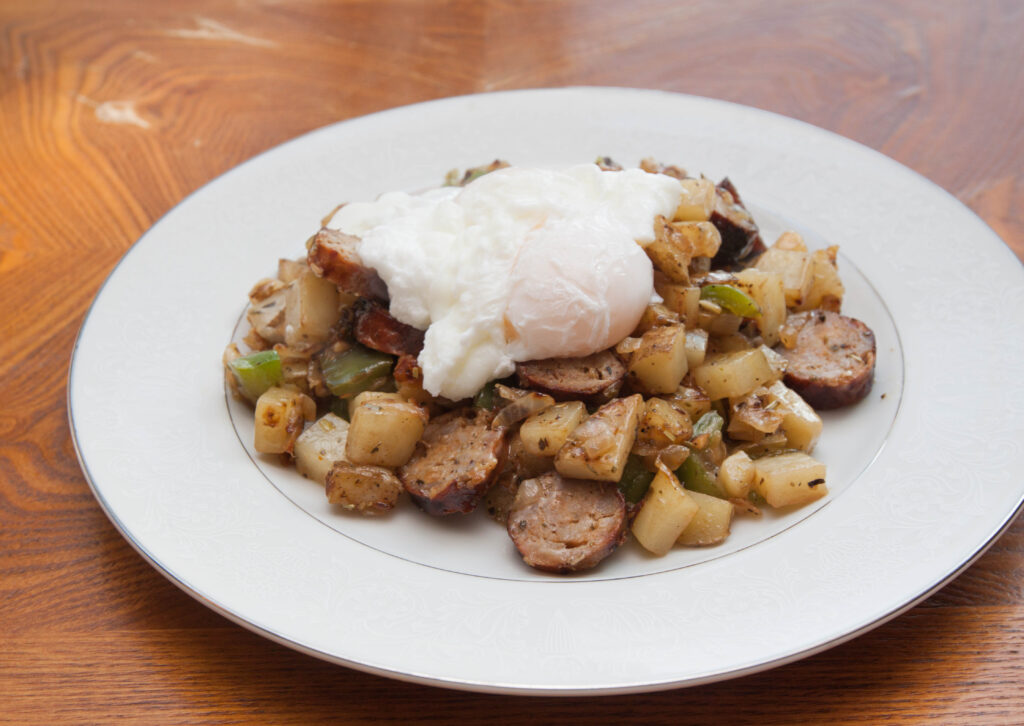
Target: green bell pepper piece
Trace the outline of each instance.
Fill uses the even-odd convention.
[[[273,350],[264,350],[234,359],[227,364],[240,388],[245,396],[255,401],[268,389],[280,383],[283,378],[282,365],[279,354]]]
[[[394,360],[392,356],[354,344],[351,348],[338,353],[328,351],[321,355],[320,363],[326,386],[338,398],[350,398],[364,391],[371,390],[381,390],[388,385]]]
[[[726,495],[713,476],[708,472],[697,453],[692,451],[676,472],[676,476],[686,489],[725,499]]]
[[[761,316],[761,311],[756,301],[740,289],[730,285],[713,283],[701,287],[700,300],[709,300],[717,304],[725,311],[747,318],[755,318]]]
[[[645,495],[655,475],[644,466],[642,459],[636,455],[630,454],[627,459],[618,486],[627,502],[631,504],[638,503]]]

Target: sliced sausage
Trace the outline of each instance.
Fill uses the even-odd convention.
[[[563,573],[592,568],[615,550],[625,539],[627,520],[625,499],[615,483],[564,478],[553,471],[525,481],[520,485],[508,515],[507,528],[511,538],[526,563],[532,567],[550,572]]]
[[[493,414],[482,409],[467,407],[439,416],[428,423],[411,459],[397,471],[399,478],[416,503],[429,514],[440,515],[472,512],[496,476],[503,468],[507,454],[507,432],[502,429],[490,429]]]
[[[852,404],[864,398],[872,387],[876,355],[876,343],[872,330],[861,321],[829,311],[815,310],[790,315],[785,325],[796,332],[795,345],[790,349],[781,348],[780,353],[789,361],[784,382],[799,394],[814,408],[830,409]]]
[[[360,238],[335,230],[323,228],[307,242],[307,260],[314,273],[334,283],[343,291],[361,297],[386,301],[388,297],[386,285],[375,270],[363,264],[356,249]]]
[[[374,301],[364,300],[356,304],[354,316],[353,335],[361,343],[369,348],[397,356],[409,355],[417,356],[422,349],[424,340],[424,332],[397,320],[381,304]]]
[[[737,190],[730,180],[726,177],[716,187],[716,205],[709,219],[719,231],[722,239],[721,245],[712,262],[712,268],[729,267],[746,258],[763,252],[765,248],[755,221],[744,205]]]
[[[606,350],[585,357],[548,359],[518,363],[516,369],[520,386],[548,393],[558,400],[583,399],[611,399],[620,391],[626,367],[612,351]]]

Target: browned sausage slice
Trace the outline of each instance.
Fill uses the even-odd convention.
[[[553,471],[525,481],[520,485],[508,516],[507,525],[510,536],[526,563],[534,568],[557,573],[564,573],[592,568],[615,550],[625,539],[627,522],[625,499],[615,483],[563,478]]]
[[[871,389],[876,357],[876,343],[872,330],[861,321],[829,311],[815,310],[790,315],[785,325],[796,332],[796,342],[792,349],[781,348],[780,352],[789,362],[784,382],[803,397],[812,407],[820,409],[833,409],[854,403],[864,398]]]
[[[386,301],[388,297],[386,285],[373,269],[364,265],[356,250],[359,238],[334,230],[323,228],[308,241],[307,259],[310,267],[317,275],[334,283],[343,291],[361,297]]]
[[[716,187],[716,205],[710,217],[711,221],[719,231],[722,239],[721,245],[712,262],[712,267],[716,269],[730,266],[746,258],[763,252],[765,248],[757,225],[743,203],[736,188],[728,178],[724,178]]]
[[[516,369],[519,383],[523,387],[545,392],[560,400],[595,398],[612,398],[619,390],[627,369],[614,353],[606,350],[585,357],[548,359],[518,363]]]
[[[398,356],[409,355],[417,357],[423,346],[424,332],[397,320],[380,304],[373,301],[362,301],[356,305],[353,335],[362,344],[375,350]]]
[[[493,416],[491,412],[472,407],[460,409],[440,416],[428,423],[411,459],[397,471],[399,478],[416,503],[429,514],[440,515],[472,512],[498,473],[503,468],[507,452],[506,431],[501,429],[492,430],[489,426]]]

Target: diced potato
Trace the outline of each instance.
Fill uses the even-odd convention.
[[[278,454],[290,452],[297,438],[303,431],[304,422],[315,419],[316,406],[313,400],[301,392],[287,388],[271,387],[259,397],[256,403],[254,419],[254,447],[257,452],[271,454]]]
[[[765,344],[773,347],[779,340],[779,329],[785,321],[787,314],[785,294],[781,278],[775,273],[752,268],[748,268],[736,274],[738,284],[755,300],[761,311],[761,316],[756,319],[758,327]]]
[[[802,452],[791,452],[761,458],[754,461],[754,490],[766,500],[769,505],[775,508],[796,505],[801,505],[819,499],[829,493],[825,483],[826,469],[825,465]]]
[[[680,181],[683,190],[683,194],[679,205],[674,215],[674,221],[707,221],[715,208],[716,196],[714,182],[707,178],[694,179],[688,178]]]
[[[399,393],[393,392],[371,391],[363,391],[347,401],[348,405],[348,413],[350,421],[355,410],[360,404],[370,401],[379,403],[383,401],[390,401],[405,402],[407,399]]]
[[[626,460],[634,444],[640,412],[643,405],[642,395],[636,394],[629,397],[614,400],[602,407],[576,427],[555,456],[555,468],[563,477],[616,482],[621,478]]]
[[[708,335],[707,331],[698,328],[686,331],[686,354],[688,369],[692,369],[698,366],[704,362],[707,353],[708,345]]]
[[[642,336],[640,345],[630,360],[628,367],[629,376],[642,389],[653,394],[675,392],[688,369],[686,350],[686,329],[682,324],[651,329]]]
[[[734,512],[734,507],[732,503],[726,500],[698,492],[687,492],[698,505],[699,509],[677,539],[678,544],[690,546],[701,546],[717,544],[725,540],[729,535],[731,522]]]
[[[560,449],[574,429],[586,418],[586,409],[584,403],[577,401],[571,401],[554,405],[531,416],[524,421],[519,431],[525,450],[536,456],[552,456]]]
[[[747,453],[743,451],[739,451],[727,457],[721,464],[718,474],[718,483],[726,495],[731,498],[745,498],[749,492],[753,482],[754,472],[753,462]]]
[[[654,284],[655,292],[662,298],[664,306],[683,317],[686,311],[685,304],[685,291],[691,288],[685,285],[669,281],[667,277],[660,273],[656,273],[654,279]]]
[[[670,282],[659,274],[655,279],[655,292],[662,297],[665,306],[679,315],[682,321],[686,323],[687,328],[692,329],[698,325],[698,319],[700,296],[700,287],[691,286]]]
[[[786,386],[782,381],[777,381],[767,388],[770,400],[778,401],[778,410],[783,413],[783,419],[780,427],[790,445],[807,453],[812,452],[823,429],[823,424],[820,417],[809,404],[807,404],[799,394]]]
[[[776,273],[782,281],[785,298],[787,307],[799,305],[807,298],[813,277],[812,272],[811,256],[807,253],[802,251],[772,247],[760,256],[756,264],[756,268],[763,271]]]
[[[787,230],[780,235],[771,247],[776,249],[793,250],[803,252],[807,252],[807,247],[801,235],[795,231]]]
[[[285,325],[285,344],[294,347],[309,346],[327,340],[333,327],[340,317],[338,291],[336,284],[320,277],[308,269],[289,285],[286,304]]]
[[[683,319],[688,329],[696,329],[699,325],[700,301],[700,287],[692,286],[685,289],[683,301],[684,308]]]
[[[690,438],[693,428],[690,418],[666,401],[658,398],[651,398],[645,403],[643,412],[639,421],[636,446],[642,455],[672,445],[681,444]]]
[[[358,511],[365,514],[376,514],[383,513],[393,508],[403,490],[403,486],[395,474],[385,467],[356,465],[346,461],[338,461],[330,469],[326,478],[326,494],[329,502],[341,506],[346,509]]]
[[[837,312],[840,310],[845,290],[838,273],[836,262],[837,246],[832,246],[824,250],[817,250],[811,254],[812,268],[812,283],[803,304],[796,307],[798,311],[822,308]]]
[[[712,337],[709,342],[707,355],[718,355],[724,353],[728,353],[750,349],[752,347],[748,338],[738,332],[727,335]]]
[[[716,255],[721,245],[721,235],[717,228],[712,223],[705,221],[691,221],[687,222],[676,222],[671,225],[676,232],[681,236],[685,246],[689,251],[691,257],[705,257],[710,258]]]
[[[638,542],[646,549],[656,555],[661,556],[669,551],[700,509],[692,493],[685,490],[674,475],[663,467],[654,477],[631,526],[631,531]]]
[[[631,335],[638,336],[649,330],[656,327],[679,324],[681,322],[680,315],[663,304],[655,303],[648,305]]]
[[[773,349],[763,344],[759,348],[765,356],[768,363],[773,372],[774,378],[778,380],[782,379],[788,367],[788,360]]]
[[[333,413],[327,413],[304,430],[295,441],[294,452],[296,468],[299,473],[325,486],[327,474],[335,462],[345,460],[345,448],[349,423]]]
[[[687,242],[664,218],[659,216],[656,221],[655,226],[656,233],[655,240],[649,244],[644,249],[656,269],[672,282],[685,284],[689,282],[689,265],[692,255],[690,246]]]
[[[411,456],[417,443],[422,436],[428,417],[425,411],[415,404],[379,396],[365,396],[352,412],[346,445],[346,458],[354,464],[393,467],[404,465]]]
[[[745,396],[761,385],[765,385],[774,380],[774,372],[760,349],[749,349],[709,357],[703,364],[692,371],[692,378],[695,384],[705,391],[711,400]]]

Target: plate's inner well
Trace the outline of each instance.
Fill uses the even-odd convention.
[[[285,497],[315,519],[345,537],[380,552],[429,567],[474,576],[519,580],[569,581],[619,579],[669,571],[727,556],[787,531],[841,496],[873,462],[883,445],[895,419],[903,392],[904,360],[895,324],[881,297],[862,274],[840,251],[839,272],[846,289],[843,313],[862,320],[876,333],[877,361],[874,386],[867,398],[854,406],[836,411],[821,412],[824,430],[813,456],[826,464],[829,495],[817,502],[790,510],[772,510],[766,507],[762,519],[739,515],[734,520],[730,537],[722,544],[704,548],[676,548],[664,557],[653,557],[631,540],[594,570],[567,578],[540,573],[523,564],[503,527],[481,512],[437,518],[424,514],[406,497],[391,514],[369,518],[328,504],[322,487],[281,463],[278,457],[257,454],[252,447],[253,421],[252,408],[226,395],[231,421],[256,470]],[[807,229],[754,205],[749,205],[769,245],[785,229],[797,229],[812,250],[831,243]],[[281,256],[299,256],[302,251],[302,239],[281,252]],[[243,313],[233,334],[238,342],[248,330]]]

